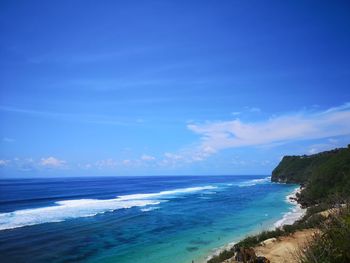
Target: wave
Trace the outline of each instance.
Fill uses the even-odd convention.
[[[173,196],[181,194],[191,193],[206,190],[212,190],[218,188],[215,186],[205,186],[201,187],[194,187],[178,189],[172,190],[162,191],[158,193],[138,194],[126,195],[117,197],[121,200],[130,200],[149,199],[155,198],[159,197],[164,196],[170,197],[168,196]]]
[[[151,207],[150,207],[139,209],[143,212],[147,212],[159,209],[161,207],[155,206]]]
[[[267,183],[271,181],[271,177],[264,177],[266,178],[258,179],[254,179],[246,181],[243,182],[238,185],[239,187],[243,187],[254,186],[254,185]]]
[[[281,219],[274,223],[275,228],[276,227],[280,227],[284,225],[291,225],[296,221],[300,219],[305,213],[307,211],[300,206],[295,199],[297,193],[300,192],[300,188],[298,187],[290,194],[286,196],[286,201],[289,203],[294,205],[294,207],[288,212],[283,215],[282,219]]]
[[[55,206],[19,210],[5,213],[0,213],[0,230],[10,229],[46,223],[59,222],[69,219],[84,217],[89,217],[108,212],[110,212],[121,209],[126,209],[134,207],[142,207],[152,205],[157,205],[167,200],[158,199],[161,197],[165,197],[170,198],[180,194],[187,194],[205,190],[211,190],[217,188],[214,186],[204,186],[202,187],[196,187],[186,188],[164,191],[157,193],[138,194],[119,196],[117,198],[104,200],[98,199],[84,199],[59,201],[55,202]]]

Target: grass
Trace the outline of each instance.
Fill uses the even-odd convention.
[[[297,221],[291,225],[285,225],[279,228],[273,230],[267,231],[263,231],[257,235],[248,236],[236,244],[234,246],[243,247],[253,247],[257,245],[263,241],[270,238],[276,238],[288,235],[296,231],[304,229],[319,227],[325,220],[323,216],[318,213],[328,209],[332,206],[327,203],[322,204],[316,205],[308,208],[306,213],[303,218]],[[234,256],[234,247],[230,249],[222,251],[219,255],[216,255],[207,261],[207,263],[219,263]]]
[[[297,255],[298,263],[350,263],[350,202],[344,207],[334,211],[327,220],[326,220],[319,226],[320,232],[315,235],[308,243],[307,247],[304,249],[300,249]]]

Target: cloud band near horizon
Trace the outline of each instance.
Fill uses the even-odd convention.
[[[210,122],[202,124],[188,124],[187,128],[200,136],[200,141],[197,147],[197,152],[201,152],[208,156],[221,150],[231,148],[246,147],[250,147],[268,145],[279,143],[284,143],[301,140],[311,140],[339,136],[350,135],[350,102],[338,107],[331,108],[325,111],[317,112],[302,112],[284,115],[257,122],[244,122],[238,119],[230,121],[224,121]]]

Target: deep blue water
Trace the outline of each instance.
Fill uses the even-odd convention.
[[[165,177],[129,177],[95,178],[39,179],[26,179],[0,180],[0,262],[69,262],[166,263],[201,262],[216,249],[232,241],[238,240],[247,234],[268,228],[293,207],[285,201],[285,196],[294,190],[295,186],[270,183],[266,176],[170,176]]]

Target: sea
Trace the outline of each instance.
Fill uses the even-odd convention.
[[[0,262],[5,263],[39,263],[43,262],[58,263],[68,262],[107,263],[203,263],[209,257],[224,248],[230,243],[238,241],[244,237],[271,228],[289,215],[293,216],[295,204],[288,202],[286,198],[296,189],[297,185],[271,183],[270,177],[264,176],[149,176],[127,177],[16,179],[0,179]]]

